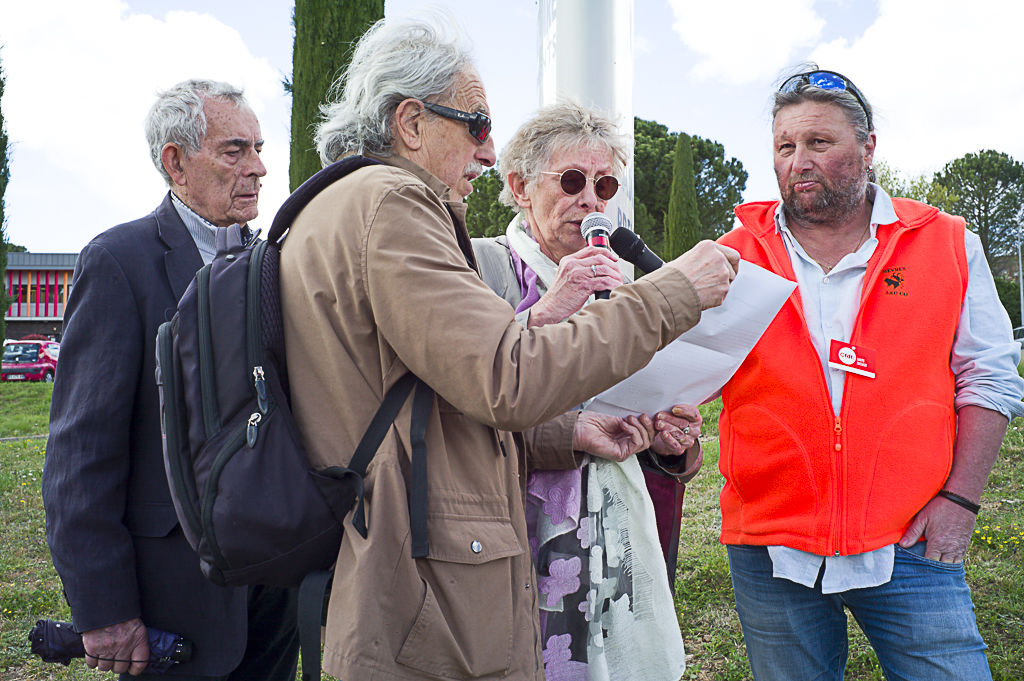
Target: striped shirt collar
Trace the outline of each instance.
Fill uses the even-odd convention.
[[[205,264],[211,263],[216,253],[216,235],[219,228],[198,214],[189,207],[172,191],[170,195],[176,211],[195,242]],[[248,226],[242,226],[242,233],[243,243],[249,240],[251,232]]]

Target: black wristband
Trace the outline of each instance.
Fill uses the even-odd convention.
[[[950,491],[943,489],[936,494],[960,506],[977,515],[981,509],[980,505],[975,503],[964,497]]]

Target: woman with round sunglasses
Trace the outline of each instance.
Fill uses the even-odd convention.
[[[677,681],[685,667],[684,653],[652,504],[637,457],[614,462],[580,451],[579,468],[565,471],[532,471],[528,477],[526,507],[530,545],[538,575],[538,593],[546,677],[550,678],[628,678],[643,681]],[[541,111],[514,134],[498,161],[505,183],[500,200],[519,211],[502,237],[472,240],[481,275],[491,288],[516,309],[516,318],[528,328],[562,321],[592,300],[594,292],[611,289],[624,282],[613,252],[587,245],[579,228],[586,214],[603,211],[618,189],[616,174],[624,167],[630,151],[606,113],[566,102]],[[701,418],[695,406],[677,405],[678,412],[641,417],[659,464],[684,482],[697,473],[701,463],[699,437]],[[608,432],[626,431],[618,418],[585,411],[579,418],[599,419]]]

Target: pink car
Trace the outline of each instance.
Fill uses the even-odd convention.
[[[49,383],[53,382],[55,375],[59,350],[59,343],[52,341],[28,340],[7,341],[3,347],[2,368],[0,375],[0,381],[43,381]]]

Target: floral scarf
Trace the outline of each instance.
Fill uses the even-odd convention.
[[[581,468],[564,471],[534,471],[528,475],[526,507],[529,542],[537,571],[544,665],[548,681],[607,681],[625,679],[640,681],[678,681],[685,668],[685,655],[657,533],[654,509],[635,456],[621,464],[585,455]],[[517,314],[535,304],[553,282],[558,266],[541,252],[522,213],[513,219],[506,232],[514,270],[523,296]]]

